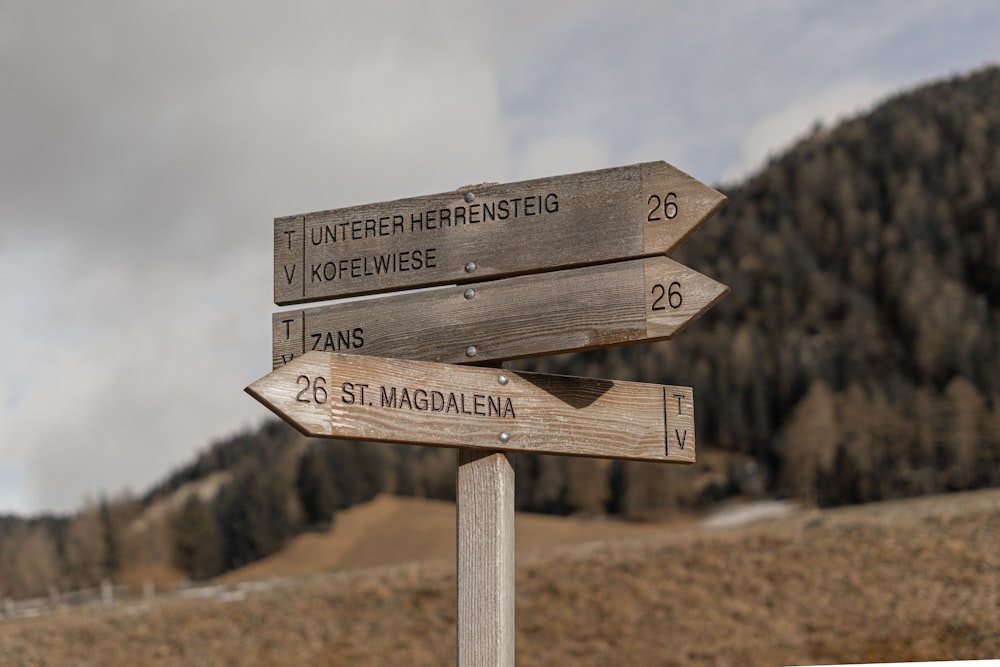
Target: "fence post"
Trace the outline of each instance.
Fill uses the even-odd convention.
[[[102,579],[100,586],[100,593],[103,606],[108,607],[113,605],[114,599],[114,593],[111,581],[107,579]]]
[[[52,609],[56,609],[58,607],[60,600],[60,596],[58,590],[53,586],[49,586],[49,599],[50,605]]]

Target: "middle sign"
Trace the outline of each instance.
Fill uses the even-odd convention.
[[[669,253],[727,201],[724,195],[664,162],[654,162],[507,184],[481,184],[451,192],[277,218],[274,223],[274,301],[282,305],[438,285],[469,282]]]
[[[729,291],[727,287],[664,256],[641,259],[424,291],[393,294],[373,299],[340,302],[307,309],[278,312],[272,315],[273,368],[279,367],[310,351],[347,353],[449,363],[469,363],[504,360],[668,339],[710,308]]]

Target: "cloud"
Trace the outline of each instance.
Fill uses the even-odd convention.
[[[18,470],[27,498],[0,497],[7,507],[70,510],[85,497],[129,486],[139,491],[216,438],[267,415],[241,389],[270,369],[271,221],[274,216],[453,188],[475,179],[487,180],[505,163],[495,77],[462,28],[468,18],[440,4],[420,9],[400,5],[390,17],[377,7],[336,8],[323,2],[278,9],[239,3],[192,12],[182,7],[110,3],[78,10],[32,3],[5,8],[4,19],[19,27],[0,39],[7,103],[0,110],[0,270],[5,316],[0,327],[0,458]],[[406,20],[407,30],[385,30],[393,20]]]
[[[797,99],[759,119],[747,132],[740,145],[740,155],[721,173],[724,181],[735,182],[746,177],[763,166],[769,157],[776,155],[785,150],[795,141],[804,137],[816,123],[830,125],[867,110],[886,94],[886,84],[863,77],[852,80],[837,83],[807,97]]]
[[[599,134],[581,132],[577,133],[566,132],[540,138],[525,148],[520,155],[517,165],[519,173],[528,174],[532,177],[538,177],[604,168],[611,164],[611,149]]]
[[[0,509],[0,513],[12,513],[23,514],[31,511],[26,502],[26,495],[20,470],[16,468],[0,468]]]

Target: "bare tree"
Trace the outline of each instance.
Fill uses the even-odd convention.
[[[91,507],[80,511],[70,525],[66,533],[64,549],[65,573],[65,588],[82,588],[97,585],[107,575],[106,566],[107,552],[104,525],[98,509]]]

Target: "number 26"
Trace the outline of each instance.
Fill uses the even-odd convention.
[[[671,220],[677,217],[679,210],[676,202],[677,194],[674,192],[669,192],[661,199],[660,195],[656,194],[650,195],[647,200],[647,206],[651,206],[646,219],[651,222],[663,219]],[[659,217],[662,210],[663,218]]]
[[[661,283],[654,284],[651,290],[651,294],[656,297],[651,306],[651,311],[662,311],[667,308],[659,303],[666,297],[670,308],[675,309],[680,307],[683,302],[683,297],[680,291],[681,286],[679,282],[674,281],[670,283],[669,288],[665,288]]]
[[[297,385],[305,384],[304,388],[297,393],[296,398],[297,401],[307,403],[314,402],[318,404],[325,404],[327,400],[328,396],[326,388],[326,380],[323,376],[318,376],[312,379],[305,375],[299,375],[296,380]],[[308,393],[311,391],[312,397],[311,401]]]

